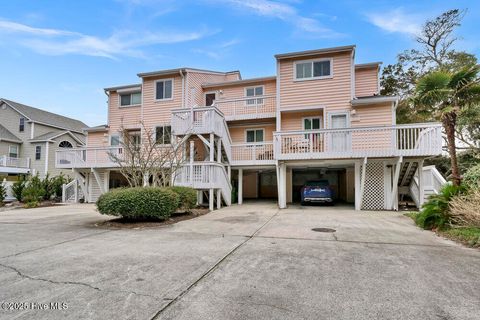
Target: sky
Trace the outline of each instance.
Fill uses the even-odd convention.
[[[141,82],[136,73],[181,67],[191,67],[223,71],[240,70],[243,78],[275,75],[274,54],[353,44],[357,45],[356,63],[382,61],[386,64],[395,62],[397,54],[416,45],[414,39],[425,20],[452,8],[468,9],[462,25],[457,31],[457,48],[480,56],[480,44],[478,31],[480,26],[480,1],[424,0],[406,1],[298,0],[105,0],[0,0],[0,97],[79,119],[92,126],[107,123],[107,97],[102,88]]]

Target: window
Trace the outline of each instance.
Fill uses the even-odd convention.
[[[246,130],[246,142],[249,143],[254,143],[263,142],[264,140],[264,129],[248,129],[250,130]]]
[[[35,160],[40,160],[41,158],[41,146],[36,146],[35,149]]]
[[[16,145],[11,145],[13,146],[9,146],[9,157],[14,158],[18,158],[18,146]]]
[[[172,99],[173,85],[173,81],[174,80],[171,79],[167,80],[159,80],[155,82],[156,90],[156,100],[165,100]]]
[[[68,141],[62,141],[59,143],[59,147],[62,148],[73,148],[73,145]]]
[[[110,145],[113,146],[118,146],[120,144],[120,140],[119,136],[115,135],[110,137]]]
[[[258,86],[256,87],[252,87],[246,88],[245,93],[246,91],[246,97],[252,97],[259,96],[263,96],[264,87],[262,86]],[[252,105],[263,104],[263,99],[249,99],[245,101],[247,105]]]
[[[24,132],[25,126],[25,118],[20,118],[19,125],[19,132]]]
[[[327,77],[331,76],[331,60],[322,60],[320,61],[316,61],[300,62],[295,64],[295,77],[297,80],[306,79],[313,79]]]
[[[159,144],[170,144],[171,142],[171,126],[158,126],[155,128],[156,136],[156,143]]]
[[[316,130],[321,128],[321,118],[319,117],[308,117],[310,118],[305,118],[303,119],[304,123],[303,122],[304,128],[304,130]]]
[[[138,93],[121,94],[120,97],[120,106],[127,106],[140,105],[141,103],[141,92],[136,92]]]

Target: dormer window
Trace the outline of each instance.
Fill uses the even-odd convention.
[[[321,60],[315,60],[309,61],[295,62],[294,67],[295,65],[295,80],[305,80],[316,79],[327,78],[332,76],[332,59],[323,59]]]
[[[120,94],[120,106],[122,107],[126,107],[130,106],[139,105],[141,104],[141,92],[137,92],[133,93],[130,93]]]

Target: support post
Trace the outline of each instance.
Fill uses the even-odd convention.
[[[194,187],[193,176],[193,172],[194,154],[194,141],[190,141],[190,169],[189,176],[190,186],[193,187]]]
[[[214,190],[215,189],[211,188],[209,190],[209,210],[212,211],[214,210]]]
[[[217,209],[220,209],[221,207],[221,190],[219,189],[217,189]]]
[[[209,150],[210,160],[212,163],[214,160],[214,151],[215,153],[214,144],[214,134],[212,133],[210,133],[210,146]]]
[[[238,172],[238,203],[240,206],[243,202],[243,169],[239,169]]]
[[[423,159],[419,161],[418,162],[418,178],[419,198],[419,207],[421,207],[423,205],[424,201],[424,189],[425,191],[423,172],[423,167],[424,161]]]
[[[361,179],[360,172],[361,172],[360,169],[361,166],[359,161],[356,161],[355,164],[354,172],[355,192],[355,210],[359,211],[360,209],[361,211],[360,192]]]
[[[363,160],[363,163],[361,173],[360,186],[360,190],[359,209],[357,210],[361,210],[363,203],[364,191],[365,187],[366,171],[367,160],[366,156]]]
[[[217,139],[217,162],[220,163],[221,163],[221,139],[219,139],[221,138]]]
[[[392,185],[392,202],[390,206],[393,210],[398,210],[398,185],[401,168],[402,161],[402,157],[399,157],[396,164],[393,182]]]
[[[279,166],[279,174],[280,172],[279,181],[280,183],[278,187],[279,195],[278,197],[279,201],[279,209],[283,209],[287,207],[286,202],[286,164],[284,163],[280,163]]]
[[[197,204],[199,205],[203,204],[203,192],[202,190],[198,190],[197,193]]]

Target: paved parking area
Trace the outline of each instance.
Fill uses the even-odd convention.
[[[248,203],[242,206],[232,206],[194,219],[155,229],[129,230],[108,230],[95,227],[94,223],[106,219],[97,213],[92,205],[79,205],[0,212],[0,303],[26,303],[28,310],[0,311],[0,319],[296,319],[478,319],[480,312],[480,251],[463,247],[416,228],[410,220],[398,213],[384,212],[356,212],[347,207],[293,207],[279,211],[273,203]],[[42,304],[65,303],[68,308],[61,310],[38,310]],[[334,228],[335,233],[320,233],[310,230],[317,227]]]

